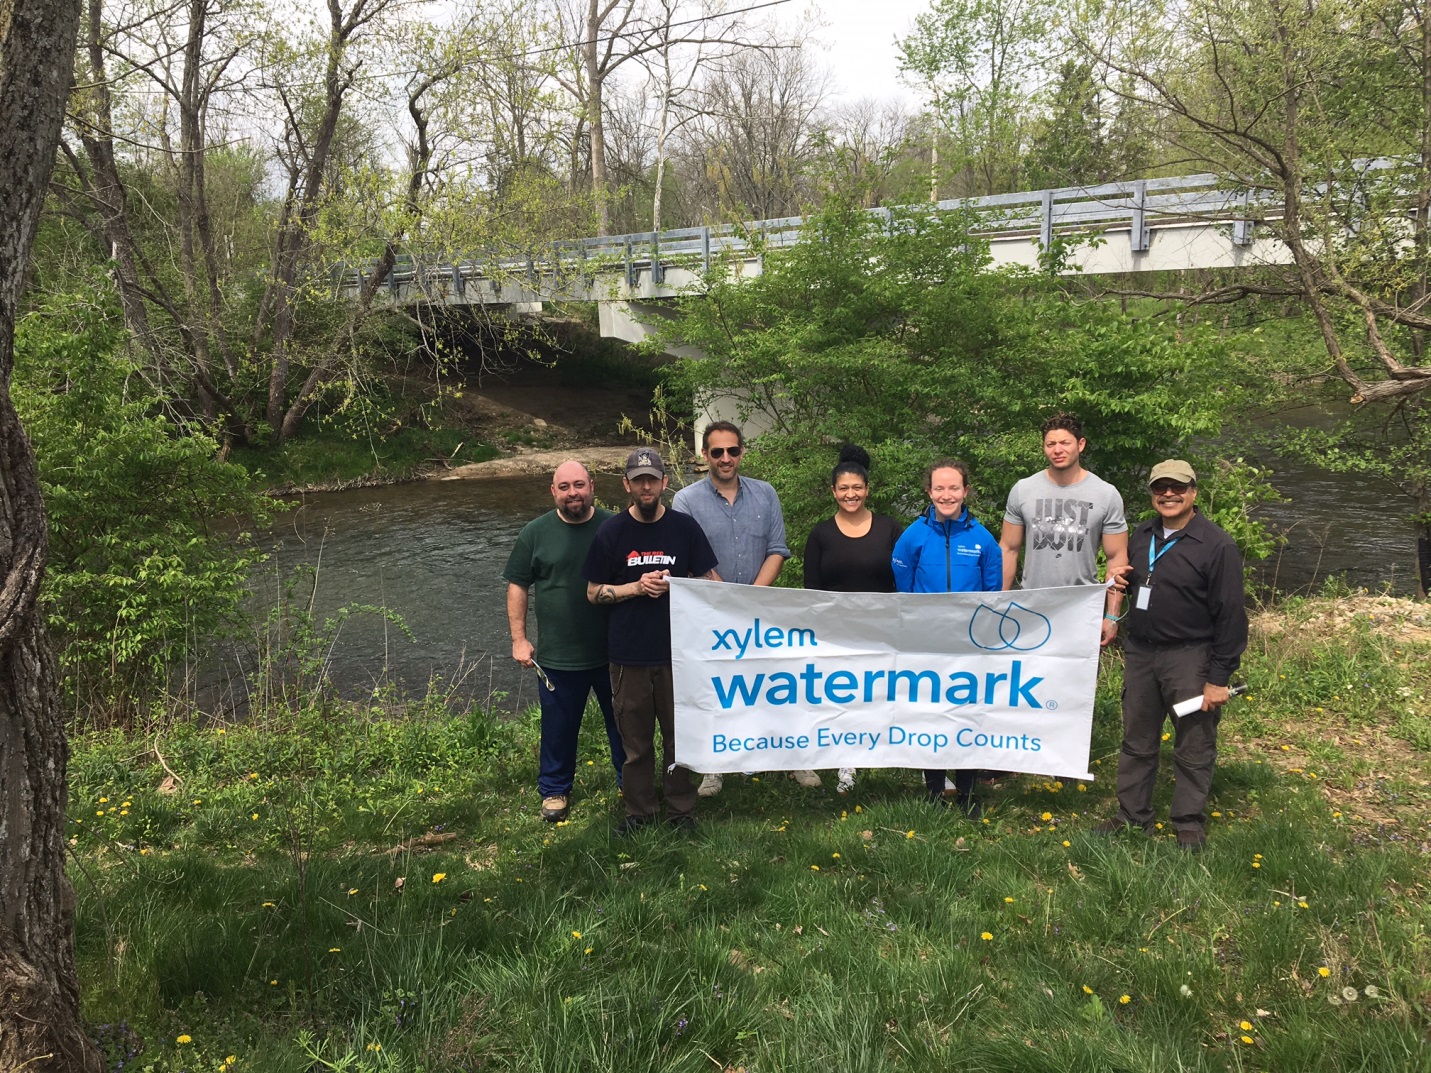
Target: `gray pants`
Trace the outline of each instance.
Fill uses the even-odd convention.
[[[697,798],[688,770],[674,766],[675,743],[672,669],[670,665],[648,666],[614,664],[610,666],[614,714],[625,752],[625,760],[622,770],[622,788],[627,816],[640,819],[653,818],[659,813],[655,773],[655,731],[659,725],[662,739],[661,769],[663,773],[662,783],[668,816],[690,815]]]
[[[1206,825],[1205,807],[1209,797],[1216,757],[1216,734],[1221,709],[1178,717],[1170,716],[1172,704],[1202,694],[1210,661],[1210,645],[1206,643],[1161,648],[1143,647],[1128,639],[1124,644],[1125,661],[1122,700],[1124,733],[1117,774],[1118,818],[1148,829],[1154,822],[1152,806],[1164,721],[1173,718],[1175,786],[1169,817],[1175,829],[1204,833]]]

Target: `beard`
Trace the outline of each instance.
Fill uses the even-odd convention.
[[[583,520],[590,509],[590,505],[584,502],[573,504],[564,504],[558,508],[561,515],[570,522],[579,522]]]
[[[661,506],[660,498],[656,498],[648,505],[639,500],[635,500],[635,505],[638,512],[643,520],[649,522],[654,521]]]

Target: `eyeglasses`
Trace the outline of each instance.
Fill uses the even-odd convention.
[[[1151,491],[1154,495],[1161,495],[1169,493],[1180,495],[1185,494],[1191,486],[1186,483],[1166,481],[1161,481],[1149,487]]]
[[[743,453],[743,446],[736,445],[728,448],[724,447],[712,447],[707,449],[710,456],[714,459],[720,459],[724,457],[728,454],[732,459],[737,458]]]

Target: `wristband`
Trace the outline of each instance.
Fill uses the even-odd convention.
[[[1109,614],[1105,612],[1103,618],[1107,620],[1115,622],[1115,623],[1120,621],[1120,617]]]

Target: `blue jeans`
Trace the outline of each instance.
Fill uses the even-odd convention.
[[[555,690],[538,687],[541,716],[541,735],[538,788],[542,797],[570,795],[573,787],[580,729],[588,695],[593,690],[604,717],[612,761],[619,788],[625,756],[613,713],[611,685],[608,667],[603,665],[587,670],[568,671],[545,668]]]

